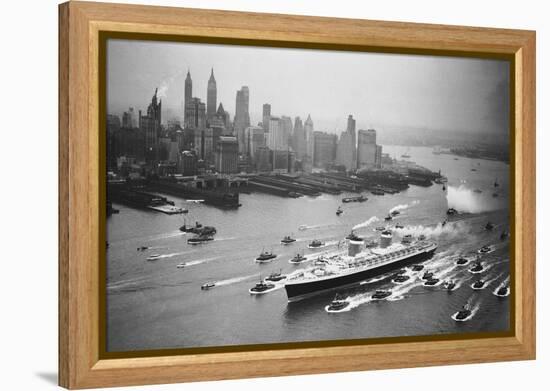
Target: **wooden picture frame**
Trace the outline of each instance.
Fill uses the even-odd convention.
[[[59,384],[69,389],[303,374],[531,359],[535,358],[535,33],[531,31],[405,23],[175,8],[80,2],[71,2],[59,5]],[[513,64],[511,101],[514,109],[511,114],[513,190],[514,196],[510,246],[514,261],[511,265],[511,286],[515,293],[511,308],[514,328],[508,336],[461,339],[432,338],[364,344],[345,343],[337,346],[267,349],[175,355],[153,355],[148,357],[104,358],[101,354],[101,325],[100,258],[104,243],[99,210],[104,203],[100,175],[103,171],[100,125],[99,68],[100,34],[104,31],[138,34],[155,34],[165,37],[187,36],[198,42],[237,42],[256,45],[319,48],[382,52],[506,58]]]

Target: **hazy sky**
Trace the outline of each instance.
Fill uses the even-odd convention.
[[[345,128],[348,113],[356,118],[358,128],[393,126],[420,127],[433,129],[477,131],[508,134],[509,63],[505,61],[442,57],[275,48],[118,40],[109,40],[107,48],[107,80],[108,112],[121,115],[129,106],[145,110],[157,86],[163,103],[163,123],[171,116],[183,116],[182,107],[185,74],[189,68],[193,81],[193,95],[206,102],[206,87],[212,66],[217,83],[217,105],[221,101],[234,119],[236,91],[246,84],[250,90],[250,112],[253,125],[261,120],[262,103],[271,103],[273,115],[301,116],[303,120],[311,113],[316,130],[339,131]]]

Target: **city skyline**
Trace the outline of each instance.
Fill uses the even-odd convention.
[[[316,124],[316,129],[332,133],[345,131],[348,114],[354,114],[358,129],[380,126],[474,131],[508,134],[508,63],[503,61],[366,53],[332,52],[313,50],[268,48],[111,40],[108,44],[109,58],[107,68],[108,112],[119,115],[133,106],[135,111],[144,110],[154,88],[159,88],[159,97],[163,103],[163,123],[175,117],[183,121],[184,79],[189,71],[193,82],[193,96],[207,104],[207,86],[213,71],[217,82],[217,104],[222,103],[233,119],[235,115],[235,98],[237,91],[246,85],[250,92],[250,124],[255,125],[262,121],[262,105],[269,102],[273,115],[306,118],[310,113]],[[358,67],[368,66],[369,72],[351,72]],[[344,70],[331,78],[327,72]],[[323,85],[315,87],[319,80],[323,80]],[[326,99],[338,96],[327,104]]]

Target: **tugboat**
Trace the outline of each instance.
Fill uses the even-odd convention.
[[[461,310],[454,314],[453,319],[456,321],[464,321],[468,319],[472,314],[472,311],[469,304],[468,303],[463,306]]]
[[[465,265],[470,261],[467,258],[463,257],[459,257],[457,261],[456,262],[457,265]]]
[[[424,280],[428,280],[432,278],[433,278],[434,275],[433,272],[427,271],[423,274],[422,279]]]
[[[508,284],[504,284],[496,291],[495,295],[500,297],[504,297],[508,296],[509,292],[509,286]]]
[[[483,254],[491,252],[491,250],[492,250],[490,246],[484,245],[486,246],[484,246],[477,251],[482,254]]]
[[[266,281],[277,282],[287,278],[287,276],[282,274],[281,275],[281,271],[279,272],[273,272],[265,279]]]
[[[349,235],[346,236],[347,241],[348,240],[355,241],[362,241],[363,239],[355,234],[356,233],[352,230]]]
[[[315,239],[308,245],[308,248],[318,248],[323,246],[325,244],[322,241]]]
[[[201,286],[201,290],[207,290],[212,288],[215,287],[215,283],[213,282],[208,282],[206,283]]]
[[[201,244],[205,243],[209,241],[213,241],[214,239],[212,236],[204,234],[201,234],[193,238],[188,239],[187,243],[193,245]]]
[[[292,243],[296,241],[296,239],[291,237],[292,236],[286,235],[281,241],[281,243],[286,245]]]
[[[256,285],[250,289],[249,288],[249,293],[252,294],[258,295],[259,294],[264,294],[274,289],[275,285],[270,283],[266,283],[262,280],[259,281],[261,282],[256,283]]]
[[[339,216],[343,213],[343,209],[342,211],[341,207],[338,207],[337,212],[336,210],[336,215]]]
[[[278,256],[270,251],[262,251],[260,255],[254,260],[259,263],[264,263],[269,262]]]
[[[185,263],[181,263],[176,266],[178,268],[185,268],[186,264]]]
[[[453,280],[445,280],[443,284],[443,288],[448,291],[452,291],[455,287],[456,286],[456,282]]]
[[[182,232],[196,233],[197,230],[201,228],[202,228],[202,224],[197,221],[195,224],[195,226],[192,226],[188,227],[184,221],[184,225],[179,228]]]
[[[409,280],[410,278],[410,276],[403,274],[399,274],[401,275],[397,275],[392,281],[396,283],[403,283]]]
[[[392,294],[391,291],[385,290],[376,290],[374,294],[373,294],[371,298],[377,300],[381,300],[391,295]]]
[[[395,227],[395,229],[403,229],[404,227],[404,226],[400,224],[396,224]]]
[[[337,294],[336,295],[332,302],[326,307],[326,311],[329,312],[338,312],[348,307],[350,303],[346,300],[342,298]]]
[[[394,210],[390,212],[391,216],[395,217],[396,216],[400,214],[400,211],[398,210]]]
[[[412,266],[412,271],[419,271],[423,270],[424,266],[425,265],[420,264],[416,264]]]
[[[137,251],[144,251],[150,248],[151,247],[145,246],[141,246],[137,248]]]
[[[384,231],[386,228],[383,226],[379,226],[374,229],[377,231]]]
[[[476,290],[483,289],[485,287],[486,281],[479,279],[473,283],[471,287]]]
[[[147,261],[155,261],[161,258],[161,255],[159,254],[153,254],[148,257],[147,256]]]
[[[384,218],[386,222],[387,221],[391,221],[392,220],[392,216],[389,214]]]
[[[474,265],[469,271],[473,273],[479,273],[484,270],[482,263],[478,260],[477,260]]]
[[[289,263],[298,264],[303,262],[307,260],[308,259],[304,256],[298,253],[293,257],[293,258],[289,260]]]
[[[494,229],[495,227],[495,225],[489,221],[485,226],[485,230],[490,231]]]
[[[433,286],[437,284],[440,280],[432,277],[433,278],[430,278],[426,281],[424,283],[425,286]]]
[[[454,208],[449,208],[446,213],[448,216],[449,214],[449,216],[458,214],[458,211]]]

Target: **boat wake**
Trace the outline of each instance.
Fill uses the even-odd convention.
[[[362,223],[356,225],[351,229],[353,230],[362,229],[360,228],[365,228],[374,223],[380,221],[379,217],[373,216],[367,220]]]
[[[505,297],[509,296],[510,292],[509,281],[509,276],[508,276],[494,289],[492,293],[496,296],[499,297]],[[507,286],[507,289],[505,294],[501,295],[498,294],[498,291],[505,286]]]
[[[465,322],[471,320],[476,314],[479,310],[480,308],[480,304],[478,303],[473,306],[471,314],[467,317],[463,319],[457,319],[458,311],[454,313],[451,317],[454,320],[458,322]]]
[[[215,281],[215,286],[217,287],[222,286],[226,286],[230,285],[249,280],[259,277],[257,273],[255,274],[240,276],[224,280]]]
[[[400,204],[390,209],[389,212],[390,214],[394,212],[400,212],[409,208],[412,206],[419,204],[420,201],[419,200],[415,200],[408,204]]]

